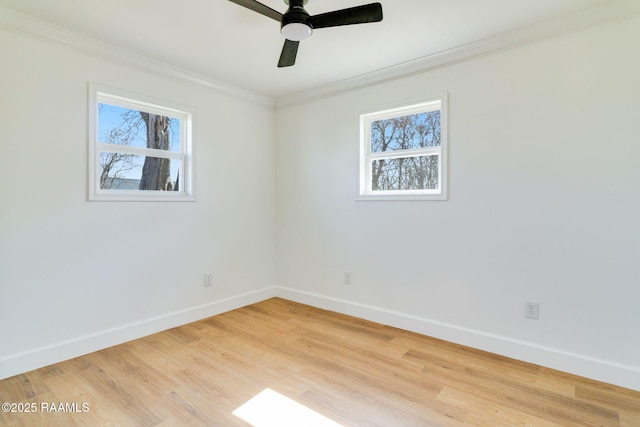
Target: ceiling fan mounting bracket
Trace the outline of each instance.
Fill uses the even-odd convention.
[[[287,6],[288,5],[290,4],[290,0],[284,0],[284,2]],[[303,4],[303,6],[307,4],[308,2],[308,0],[303,0],[302,6]]]

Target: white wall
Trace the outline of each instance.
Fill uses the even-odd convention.
[[[275,280],[275,235],[274,106],[236,97],[226,91],[217,91],[111,62],[89,54],[10,31],[0,30],[0,186],[0,323],[3,335],[0,345],[0,378],[212,314],[270,296]],[[195,107],[194,137],[196,202],[87,202],[87,84],[91,81]],[[203,287],[203,272],[214,272],[214,287]]]
[[[640,166],[640,57],[637,53],[640,25],[637,19],[576,33],[363,88],[285,107],[278,110],[277,138],[278,142],[278,280],[282,294],[294,299],[390,323],[552,367],[640,389],[640,341],[636,335],[640,322]],[[449,93],[450,187],[448,202],[356,202],[358,185],[358,113],[430,97],[443,92]],[[524,319],[523,301],[540,301],[540,321]],[[353,272],[351,287],[341,284],[344,270]]]

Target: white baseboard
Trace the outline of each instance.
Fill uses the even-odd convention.
[[[640,391],[640,369],[547,347],[484,332],[380,308],[282,287],[271,287],[199,306],[69,340],[0,359],[0,380],[5,378],[119,344],[265,300],[273,297],[277,297],[411,331],[512,358],[608,383]]]
[[[303,292],[288,288],[278,287],[275,292],[276,296],[289,300],[403,329],[523,361],[604,382],[640,391],[640,369],[582,355],[568,352],[506,337],[444,323],[428,319],[379,308],[351,302],[316,294]]]
[[[2,379],[96,351],[192,322],[206,318],[274,297],[276,289],[272,287],[240,295],[179,311],[110,329],[79,337],[44,347],[8,356],[0,360],[0,379]]]

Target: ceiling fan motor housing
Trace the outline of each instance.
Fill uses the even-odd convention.
[[[304,0],[289,0],[289,8],[282,17],[281,26],[281,33],[288,39],[294,41],[304,40],[312,35],[313,29],[310,23],[310,16],[303,6],[306,1]]]

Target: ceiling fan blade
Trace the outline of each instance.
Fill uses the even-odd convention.
[[[265,5],[254,0],[228,0],[234,3],[244,7],[268,17],[273,19],[279,22],[281,22],[283,14]]]
[[[284,44],[278,64],[278,68],[293,66],[295,63],[296,58],[299,44],[299,41],[293,41],[286,39]]]
[[[311,16],[309,21],[313,28],[323,28],[373,22],[380,22],[383,18],[382,7],[380,3],[371,3],[373,4],[364,5],[330,12],[313,16]]]

